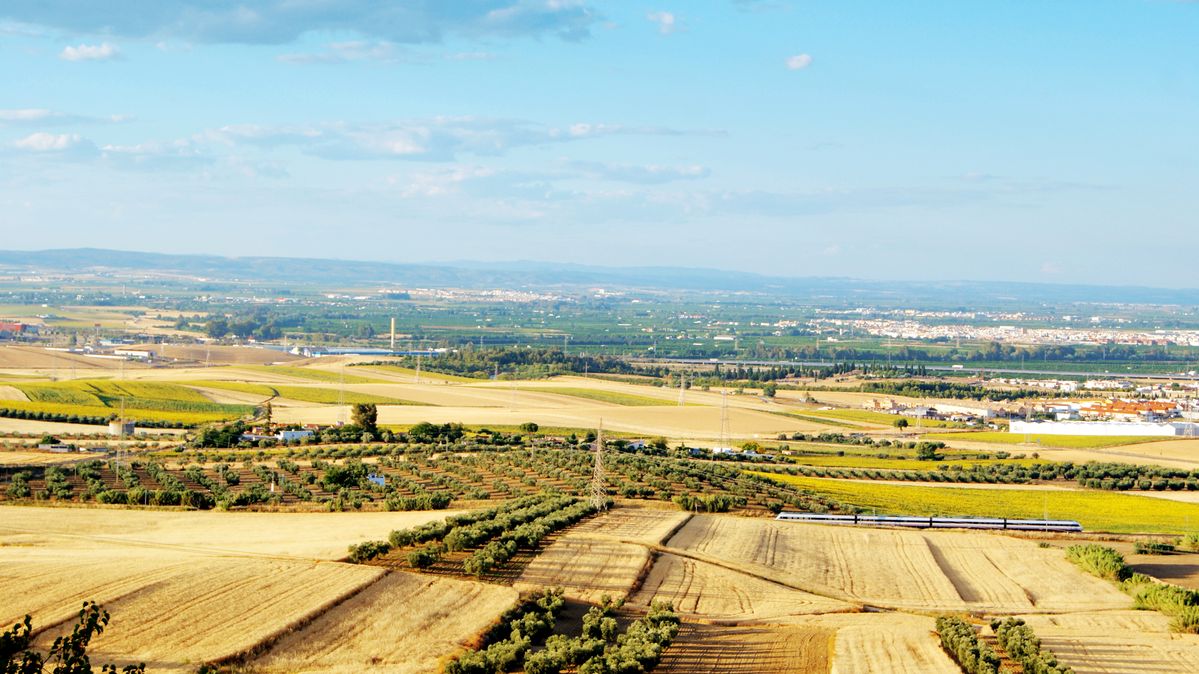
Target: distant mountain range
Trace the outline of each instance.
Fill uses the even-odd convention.
[[[1199,305],[1199,289],[1170,289],[1122,286],[1098,286],[1005,282],[949,281],[944,282],[878,281],[836,277],[778,277],[749,273],[708,269],[661,267],[609,267],[537,262],[459,262],[440,264],[408,264],[343,260],[167,254],[83,248],[34,251],[0,251],[0,269],[38,271],[121,271],[166,273],[206,279],[212,282],[250,281],[267,284],[315,286],[329,288],[384,284],[413,287],[491,288],[576,291],[589,288],[706,293],[749,293],[820,305],[859,306],[866,304],[885,305],[960,307],[1026,306],[1044,303],[1114,303]]]

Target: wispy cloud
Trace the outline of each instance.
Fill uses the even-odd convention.
[[[433,43],[454,36],[476,39],[553,36],[566,40],[584,39],[601,16],[584,0],[473,0],[469,2],[426,0],[415,2],[380,2],[376,0],[258,0],[254,2],[214,2],[210,0],[155,0],[151,2],[100,3],[75,0],[8,0],[0,5],[0,23],[5,20],[77,34],[173,40],[202,43],[286,44],[304,34],[317,31],[351,33],[398,43]]]
[[[664,35],[672,34],[678,30],[679,26],[678,18],[672,12],[664,11],[654,11],[647,14],[646,18],[657,25],[660,33]]]
[[[309,154],[323,158],[344,160],[387,159],[432,161],[452,161],[461,155],[490,156],[502,155],[515,148],[556,144],[617,135],[682,135],[690,132],[666,128],[600,123],[577,123],[566,126],[551,126],[529,121],[466,116],[403,120],[371,124],[358,124],[342,122],[295,126],[231,125],[200,134],[206,140],[228,145],[245,144],[259,146],[294,146]]]
[[[812,56],[805,53],[789,56],[785,60],[785,64],[786,68],[793,71],[806,69],[808,67],[812,64],[813,60]]]
[[[91,141],[77,134],[53,134],[45,132],[35,132],[26,137],[17,140],[12,143],[13,147],[19,150],[37,153],[61,153],[85,151],[89,152],[94,151],[95,147]]]
[[[82,61],[105,61],[120,57],[120,49],[109,43],[105,42],[98,45],[81,44],[77,46],[67,46],[60,53],[60,58],[67,61],[77,62]]]
[[[641,184],[657,184],[683,180],[693,180],[705,178],[711,174],[707,167],[695,164],[678,166],[672,166],[652,164],[639,165],[576,161],[569,164],[569,168],[584,177]]]
[[[0,125],[16,126],[21,125],[37,125],[41,126],[83,123],[117,123],[129,121],[130,117],[126,115],[111,115],[107,117],[95,117],[61,112],[43,108],[24,108],[22,109],[0,109]]]
[[[496,59],[495,53],[484,51],[457,52],[446,54],[436,54],[426,51],[422,51],[392,42],[383,41],[356,40],[329,43],[320,51],[282,54],[276,58],[280,62],[303,65],[318,64],[337,64],[366,61],[387,64],[430,64],[440,61],[487,61]]]

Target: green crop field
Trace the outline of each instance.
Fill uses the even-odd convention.
[[[279,397],[297,401],[324,404],[420,405],[431,406],[426,404],[392,397],[349,391],[342,392],[334,389],[298,386],[261,384],[221,381],[192,381],[188,385],[260,395],[264,398]]]
[[[327,383],[379,383],[380,380],[361,376],[347,372],[324,370],[302,367],[277,365],[267,366],[251,366],[239,365],[236,369],[248,371],[274,374]]]
[[[199,424],[229,420],[248,414],[254,409],[250,406],[210,404],[210,411],[157,409],[143,406],[153,403],[142,402],[130,402],[125,411],[125,418],[136,421],[167,421],[188,424]],[[0,401],[0,408],[12,410],[68,415],[101,417],[118,416],[119,408],[100,405],[83,405],[41,402],[9,401]]]
[[[967,516],[1039,519],[1043,517],[1078,520],[1085,529],[1123,533],[1148,532],[1179,534],[1199,531],[1199,504],[1176,502],[1118,492],[965,488],[953,487],[910,486],[762,473],[754,473],[775,481],[820,494],[882,514],[929,516]]]
[[[1174,437],[1152,436],[1094,436],[1072,435],[1029,435],[990,431],[982,432],[952,433],[935,433],[923,435],[923,439],[945,442],[961,441],[980,442],[1009,445],[1038,445],[1046,447],[1076,449],[1101,448],[1178,439]]]
[[[212,402],[196,390],[178,384],[154,382],[136,382],[105,380],[77,380],[64,382],[30,384],[16,383],[10,384],[24,393],[30,401],[4,401],[3,408],[60,414],[103,417],[117,414],[123,408],[127,418],[145,421],[176,421],[186,423],[203,423],[235,418],[250,413],[253,407],[244,405],[228,405]]]
[[[665,406],[678,405],[675,401],[619,392],[609,391],[600,389],[544,387],[520,387],[519,390],[568,396],[592,400],[624,406]]]

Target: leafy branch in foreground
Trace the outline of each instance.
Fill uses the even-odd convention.
[[[103,632],[110,620],[109,613],[93,602],[84,602],[76,623],[70,634],[56,638],[50,648],[44,655],[33,648],[34,635],[31,616],[27,615],[10,629],[0,634],[0,674],[92,674],[93,670],[86,650],[92,639]],[[102,666],[100,671],[104,674],[144,674],[145,664],[128,665],[119,670],[115,665],[107,664]]]

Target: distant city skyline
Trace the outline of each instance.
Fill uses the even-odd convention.
[[[373,3],[366,0],[305,3],[264,0],[215,5],[201,0],[158,0],[153,3],[93,3],[76,0],[7,0],[0,10],[0,229],[5,250],[98,247],[173,253],[359,259],[407,263],[531,260],[586,264],[704,267],[785,276],[840,276],[869,279],[964,279],[1199,288],[1193,269],[1199,234],[1199,2],[1160,0],[1011,0],[973,3],[750,0],[663,3],[514,0]]]

